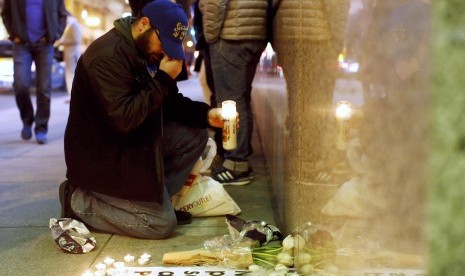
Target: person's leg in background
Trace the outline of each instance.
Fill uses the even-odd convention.
[[[22,139],[27,140],[31,139],[32,135],[32,127],[34,120],[34,109],[32,103],[30,94],[31,78],[32,55],[28,46],[24,44],[13,43],[14,81],[13,85],[16,103],[19,110],[23,126],[21,133]]]
[[[247,41],[243,42],[220,40],[210,46],[211,63],[214,80],[216,101],[219,107],[224,100],[232,100],[236,102],[236,107],[239,114],[240,126],[237,132],[237,149],[224,152],[224,161],[222,166],[213,170],[212,175],[213,178],[223,184],[238,185],[248,184],[253,178],[249,162],[249,158],[253,153],[251,142],[253,130],[253,119],[251,105],[251,89],[256,67],[264,48],[264,42],[258,41]]]
[[[71,90],[74,77],[75,71],[80,54],[80,50],[79,47],[73,46],[66,46],[66,47],[64,51],[65,73],[65,80],[68,97],[70,97],[71,93]],[[69,98],[67,101],[69,102]]]
[[[52,68],[53,65],[54,51],[53,45],[48,43],[39,43],[34,45],[33,52],[36,69],[36,85],[37,109],[35,119],[35,126],[34,130],[37,143],[42,144],[47,142],[48,123],[50,116],[51,94]]]
[[[217,101],[216,98],[214,80],[212,67],[211,62],[210,46],[206,43],[203,53],[204,64],[205,70],[205,74],[206,82],[211,92],[210,95],[210,105],[212,108],[219,107]],[[212,169],[219,167],[223,163],[224,155],[224,150],[222,144],[222,129],[218,128],[213,128],[213,138],[217,146],[217,154],[215,158],[212,163]]]

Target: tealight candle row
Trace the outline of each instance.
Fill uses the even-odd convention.
[[[146,253],[145,253],[143,254],[142,254],[138,260],[138,262],[140,265],[144,265],[148,263],[150,261],[151,255],[150,255]]]
[[[128,255],[125,256],[124,259],[125,262],[130,263],[134,262],[135,258],[134,256],[128,254]]]
[[[106,269],[107,265],[103,263],[99,263],[95,265],[95,267],[97,270],[98,271],[104,271]]]
[[[115,261],[115,260],[109,257],[105,258],[104,262],[107,266],[111,266]]]
[[[106,275],[106,271],[102,270],[98,270],[94,272],[94,276],[105,276]]]
[[[108,257],[104,259],[103,263],[99,263],[95,265],[96,271],[93,273],[89,270],[83,273],[82,276],[105,276],[108,272],[118,270],[116,271],[121,271],[125,269],[125,263],[132,263],[135,261],[135,257],[129,254],[123,257],[125,262],[124,262],[120,261],[115,261],[115,259]],[[151,257],[152,256],[146,253],[143,253],[138,259],[137,261],[139,265],[145,265],[150,261]],[[110,275],[114,275],[111,272]],[[113,266],[113,268],[109,267]]]

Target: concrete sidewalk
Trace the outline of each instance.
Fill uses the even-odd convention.
[[[162,257],[165,252],[187,250],[203,247],[203,241],[228,234],[227,226],[224,217],[196,218],[191,224],[178,227],[171,238],[164,240],[144,240],[109,234],[92,233],[98,242],[95,250],[86,254],[66,254],[59,250],[55,244],[48,226],[50,218],[59,218],[60,206],[58,198],[58,186],[65,178],[66,169],[63,151],[63,137],[68,115],[69,104],[64,103],[67,97],[65,92],[54,92],[52,102],[52,116],[49,124],[48,143],[44,145],[37,145],[34,139],[30,141],[21,141],[19,133],[22,126],[12,93],[0,93],[0,267],[1,275],[80,275],[88,269],[95,270],[94,265],[101,262],[108,256],[121,261],[128,254],[138,256],[145,252],[153,256],[148,266],[161,266]],[[256,178],[250,185],[239,187],[225,186],[226,189],[242,210],[240,217],[244,219],[263,220],[275,225],[268,183],[267,171],[257,136],[255,134],[254,145],[255,154],[252,161]],[[202,100],[202,93],[197,79],[194,77],[179,84],[181,92],[195,100]]]

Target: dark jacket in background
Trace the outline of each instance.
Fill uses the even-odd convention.
[[[29,41],[26,23],[25,4],[26,0],[4,0],[2,12],[2,16],[5,27],[9,35],[8,39],[13,40],[16,36],[20,39],[22,43],[26,43]],[[46,41],[52,43],[59,39],[62,35],[66,26],[67,11],[63,0],[43,0],[47,30]]]
[[[69,118],[65,134],[65,156],[67,167],[67,177],[71,184],[115,197],[141,201],[161,201],[164,182],[162,137],[163,133],[163,120],[171,120],[190,126],[208,128],[207,115],[210,107],[203,102],[194,102],[178,93],[176,83],[169,75],[162,71],[158,71],[153,78],[149,74],[146,63],[136,49],[131,33],[130,25],[133,19],[127,17],[115,21],[115,27],[92,43],[79,59],[73,84]]]

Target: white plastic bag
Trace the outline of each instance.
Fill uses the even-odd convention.
[[[213,159],[216,154],[216,145],[213,139],[209,138],[204,153],[199,159],[193,168],[185,183],[179,192],[172,196],[171,200],[175,210],[186,211],[190,213],[195,217],[218,216],[229,214],[235,215],[241,213],[240,209],[221,184],[208,176],[202,176],[201,173],[207,171],[211,164]]]
[[[203,176],[197,175],[190,186],[185,185],[178,194],[174,195],[172,199],[174,208],[176,210],[185,211],[190,213],[195,217],[220,216],[228,214],[235,215],[239,214],[241,210],[234,200],[230,196],[220,183],[208,176]]]

